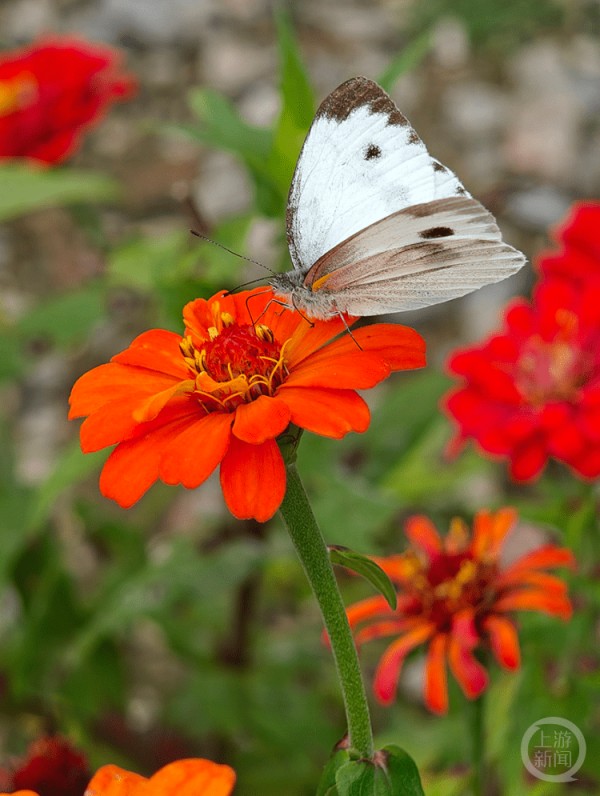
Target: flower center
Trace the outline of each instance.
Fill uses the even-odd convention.
[[[476,561],[467,553],[452,554],[446,553],[438,556],[430,563],[420,565],[411,578],[412,592],[419,606],[419,613],[426,614],[439,630],[445,632],[451,628],[453,617],[462,610],[468,608],[478,610],[486,605],[489,585],[493,580],[495,569],[493,565],[486,565]]]
[[[519,390],[529,403],[535,406],[540,406],[552,401],[568,401],[576,399],[580,388],[584,385],[590,374],[593,365],[592,360],[581,347],[577,340],[577,316],[568,310],[560,310],[559,320],[561,327],[553,341],[545,341],[539,336],[532,337],[527,342],[517,363],[516,384]]]
[[[194,393],[207,411],[234,411],[240,404],[250,402],[263,395],[272,396],[288,374],[284,355],[285,343],[282,347],[275,340],[270,328],[262,324],[248,325],[238,325],[226,313],[222,313],[220,331],[216,326],[208,328],[209,338],[199,348],[192,340],[191,336],[186,336],[179,346],[195,383]]]
[[[8,79],[0,80],[0,117],[5,116],[22,109],[33,103],[37,96],[37,82],[33,76],[25,73]]]

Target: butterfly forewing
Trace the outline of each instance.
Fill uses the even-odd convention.
[[[297,164],[289,195],[287,217],[288,242],[294,267],[306,271],[321,257],[338,244],[377,221],[405,208],[442,198],[468,194],[453,173],[429,155],[418,135],[385,92],[371,80],[360,77],[348,81],[333,91],[320,106],[308,134]]]

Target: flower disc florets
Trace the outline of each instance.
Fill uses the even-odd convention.
[[[220,333],[216,327],[209,327],[210,339],[197,348],[191,335],[186,335],[180,344],[180,349],[196,385],[195,393],[203,407],[208,411],[233,411],[240,405],[264,396],[273,396],[288,374],[287,366],[283,355],[284,347],[275,341],[272,330],[264,324],[235,325],[230,316],[223,319],[223,327]]]

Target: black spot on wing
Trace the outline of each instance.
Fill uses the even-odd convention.
[[[455,233],[451,228],[442,226],[437,226],[421,231],[418,235],[423,239],[432,239],[446,237],[451,236]]]
[[[366,148],[364,154],[364,160],[370,160],[379,158],[381,154],[381,149],[378,145],[371,143]]]
[[[465,189],[461,186],[458,186],[456,189],[456,194],[459,195],[464,195],[467,193]]]
[[[438,161],[436,160],[432,160],[432,163],[434,171],[442,173],[448,171],[448,169],[442,164]]]

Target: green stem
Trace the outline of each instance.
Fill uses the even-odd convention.
[[[328,633],[342,691],[348,725],[350,747],[363,758],[372,758],[374,749],[369,710],[357,655],[345,610],[330,561],[328,551],[295,466],[293,462],[287,464],[287,489],[280,510],[321,610],[325,626]]]
[[[471,729],[472,751],[472,788],[474,796],[484,796],[485,792],[485,741],[484,712],[485,706],[484,693],[472,702],[471,707]]]

